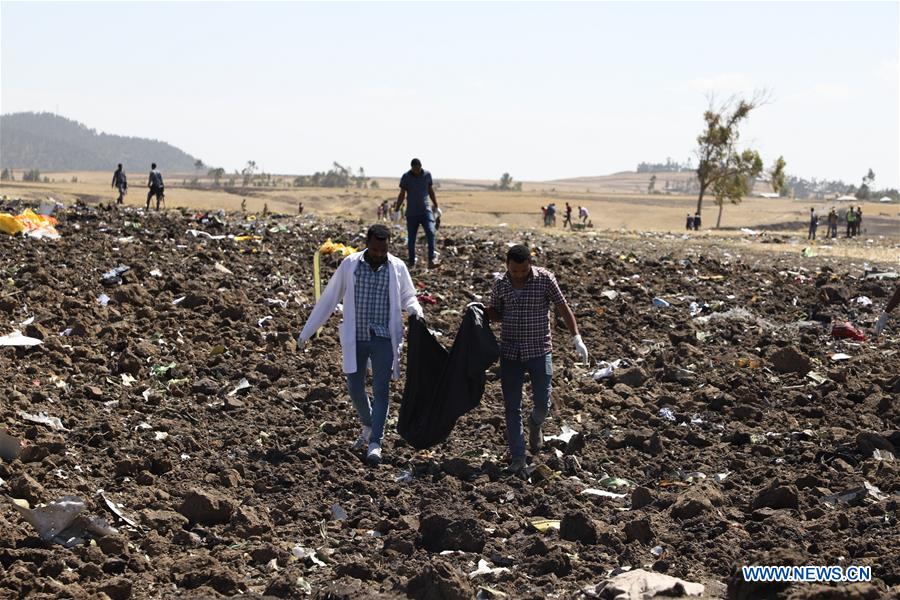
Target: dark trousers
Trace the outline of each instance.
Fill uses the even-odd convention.
[[[408,261],[411,266],[416,263],[416,241],[419,225],[421,225],[425,231],[428,248],[428,257],[429,263],[433,262],[435,257],[435,226],[433,214],[429,211],[422,215],[416,216],[407,215],[408,243]]]
[[[522,402],[524,381],[526,373],[531,377],[533,407],[530,417],[531,421],[538,425],[542,424],[548,413],[551,405],[552,367],[552,355],[549,354],[525,361],[514,360],[501,357],[500,364],[502,393],[504,400],[508,442],[512,457],[516,458],[525,456],[525,443],[522,419]]]
[[[151,187],[148,193],[146,203],[146,209],[149,210],[151,198],[156,195],[156,210],[159,210],[160,206],[160,202],[164,199],[164,188],[156,187]]]

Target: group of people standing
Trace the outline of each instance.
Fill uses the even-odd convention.
[[[543,223],[543,227],[556,227],[556,207],[555,203],[551,203],[541,207]]]
[[[156,210],[160,210],[160,204],[165,199],[163,178],[155,163],[152,162],[148,180],[148,194],[146,200],[146,209],[149,210],[151,200],[155,195],[156,199]],[[123,204],[125,196],[128,190],[127,177],[123,169],[122,163],[119,163],[116,170],[113,175],[111,186],[119,192],[116,201],[117,206]]]
[[[556,227],[556,207],[555,203],[551,203],[546,206],[541,206],[544,227]],[[592,223],[589,220],[589,212],[587,208],[582,206],[578,206],[578,217],[583,227],[592,227]],[[571,230],[573,227],[572,218],[573,208],[567,201],[566,203],[563,226],[564,230],[568,226]]]
[[[688,213],[686,220],[686,230],[691,231],[699,231],[701,224],[701,216],[699,212],[692,214]]]
[[[386,221],[395,222],[399,220],[399,213],[393,213],[390,208],[390,204],[389,200],[384,200],[377,206],[377,221]]]
[[[415,265],[415,236],[421,224],[428,238],[429,264],[434,265],[434,216],[437,204],[430,175],[415,158],[410,169],[401,179],[398,199],[394,206],[396,212],[407,202],[409,262],[405,263],[390,253],[391,229],[380,222],[367,229],[365,250],[345,257],[331,278],[296,341],[301,351],[341,304],[343,320],[339,328],[348,393],[361,423],[361,431],[352,447],[365,451],[365,462],[375,466],[383,460],[382,442],[389,406],[390,380],[399,378],[404,332],[402,314],[406,311],[411,319],[424,319],[407,264]],[[522,394],[526,373],[530,377],[534,407],[527,419],[529,448],[533,454],[539,451],[543,443],[542,424],[551,406],[552,352],[550,309],[556,309],[571,334],[574,347],[583,363],[588,361],[588,351],[579,333],[575,318],[552,272],[533,264],[532,251],[524,245],[513,245],[506,253],[506,273],[494,281],[484,314],[489,320],[501,323],[500,360],[500,379],[505,408],[507,439],[510,451],[510,471],[520,473],[526,464],[526,444],[522,415]],[[371,365],[371,396],[366,391],[367,365]]]
[[[849,238],[859,235],[861,230],[862,214],[862,210],[861,206],[856,206],[856,210],[852,205],[848,210],[845,216],[846,226],[846,237]],[[836,209],[833,206],[826,217],[826,222],[828,226],[827,238],[836,238],[838,234],[838,226],[840,218]],[[808,240],[815,240],[818,224],[819,217],[813,207],[811,207],[808,235]]]

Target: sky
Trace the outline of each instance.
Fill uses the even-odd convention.
[[[870,167],[876,174],[875,187],[900,187],[900,135],[898,85],[900,2],[379,3],[50,3],[0,2],[0,113],[49,110],[103,132],[166,140],[209,164],[233,171],[252,159],[267,172],[297,174],[329,169],[334,160],[378,176],[399,176],[417,156],[436,178],[496,179],[504,172],[526,182],[633,170],[639,162],[686,161],[693,153],[709,100],[766,89],[770,100],[753,112],[741,131],[741,144],[758,150],[768,166],[783,154],[789,174],[858,183]]]

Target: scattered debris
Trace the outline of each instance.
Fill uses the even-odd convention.
[[[536,518],[529,521],[529,526],[540,532],[544,532],[550,529],[559,529],[561,521],[557,519]]]
[[[102,489],[98,493],[101,497],[109,510],[125,523],[132,527],[138,528],[139,527],[138,523],[124,514],[121,510],[120,506],[110,500]]]
[[[244,390],[249,389],[251,386],[246,378],[242,378],[237,385],[232,391],[228,393],[228,396],[234,396],[240,392]]]
[[[117,534],[117,530],[109,525],[104,519],[97,517],[86,517],[80,516],[86,507],[82,500],[74,496],[65,496],[60,499],[31,509],[24,500],[10,500],[12,506],[38,533],[40,538],[45,541],[50,541],[68,547],[83,544],[87,535],[101,536]]]
[[[607,600],[649,600],[655,598],[702,596],[706,587],[702,584],[690,582],[667,575],[642,569],[634,569],[616,575],[608,579],[591,590],[595,597]]]
[[[45,412],[40,412],[37,414],[31,414],[20,410],[18,413],[20,417],[28,421],[40,424],[46,425],[55,430],[62,431],[69,431],[63,425],[60,419],[56,417],[49,417]]]
[[[101,276],[101,283],[105,286],[114,286],[122,283],[122,275],[130,270],[130,266],[120,265],[108,271]]]
[[[544,437],[545,441],[554,440],[559,440],[564,443],[568,444],[573,437],[579,433],[568,425],[569,424],[564,423],[561,428],[561,432],[556,435],[546,436]]]
[[[487,560],[479,559],[478,568],[468,574],[469,578],[472,579],[479,576],[486,575],[496,575],[509,572],[511,570],[506,567],[497,567],[491,568]]]
[[[43,344],[43,341],[39,339],[23,335],[20,331],[16,330],[6,336],[0,336],[0,346],[30,347]]]
[[[832,337],[839,339],[851,339],[857,341],[866,341],[866,335],[860,330],[852,324],[848,322],[842,322],[834,325],[832,329]]]
[[[621,499],[629,496],[625,494],[616,493],[605,490],[601,490],[593,488],[586,488],[579,493],[586,495],[594,496],[605,497],[616,499]]]

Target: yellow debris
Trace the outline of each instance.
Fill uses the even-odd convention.
[[[323,255],[329,254],[338,253],[345,257],[358,251],[357,249],[340,243],[334,243],[329,237],[322,245],[319,250],[319,253]]]
[[[30,209],[26,209],[18,215],[13,215],[9,213],[0,213],[0,233],[4,233],[10,235],[15,235],[21,233],[34,237],[58,238],[59,235],[55,227],[57,221],[54,217],[41,215],[36,213]]]

